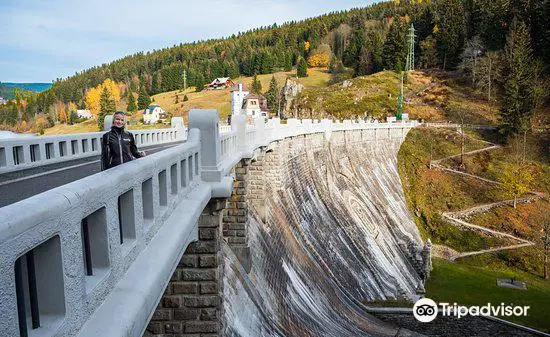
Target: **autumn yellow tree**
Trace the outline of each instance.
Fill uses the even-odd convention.
[[[62,123],[67,123],[68,119],[67,108],[64,102],[58,102],[54,104],[54,109],[57,116],[57,120]]]
[[[320,44],[316,49],[311,52],[311,56],[308,59],[308,63],[310,67],[328,67],[332,54],[331,47],[327,44]]]
[[[87,93],[86,92],[85,100],[86,108],[93,114],[91,115],[97,116],[99,112],[100,107],[99,103],[102,90],[99,85],[98,87],[93,88],[89,89]]]
[[[102,92],[105,87],[110,94],[110,99],[116,102],[120,102],[121,92],[123,88],[123,84],[118,84],[112,80],[108,78],[102,83],[97,86],[97,87],[89,89],[85,96],[85,100],[86,108],[91,111],[94,116],[98,115],[100,108],[100,97]]]
[[[514,198],[513,207],[516,208],[517,202],[517,198],[529,191],[529,187],[533,181],[534,177],[530,169],[525,165],[518,163],[506,163],[502,165],[498,180],[501,184],[501,189],[505,197]]]

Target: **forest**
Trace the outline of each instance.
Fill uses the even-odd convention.
[[[262,74],[298,67],[298,74],[306,66],[328,67],[335,72],[346,67],[353,70],[354,76],[368,75],[385,69],[399,71],[405,67],[407,52],[407,34],[412,23],[415,29],[415,68],[420,69],[459,69],[472,78],[472,84],[482,89],[488,87],[488,94],[498,95],[513,101],[519,95],[539,104],[544,101],[544,90],[510,92],[515,84],[542,89],[548,75],[550,40],[550,1],[508,0],[411,0],[404,1],[380,2],[369,7],[330,13],[302,21],[262,27],[219,39],[182,44],[159,50],[131,55],[107,64],[99,65],[63,79],[57,79],[49,90],[36,94],[24,93],[0,108],[0,124],[7,128],[28,123],[47,127],[59,122],[67,122],[73,108],[90,108],[90,93],[94,94],[95,108],[91,111],[96,115],[103,115],[97,102],[101,95],[112,100],[128,97],[128,101],[133,101],[136,93],[139,107],[147,102],[149,95],[194,85],[199,90],[216,77]],[[104,85],[106,80],[114,82],[118,87],[116,94],[109,90],[113,85]],[[507,84],[506,77],[497,74],[509,74],[517,77]],[[511,129],[517,128],[514,116],[510,116]],[[519,66],[520,70],[509,72]],[[503,115],[514,113],[503,111]],[[184,70],[187,78],[184,84]]]

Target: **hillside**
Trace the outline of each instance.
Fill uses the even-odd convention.
[[[193,88],[188,88],[187,91],[176,90],[159,94],[152,96],[153,102],[160,105],[166,111],[174,116],[183,116],[186,122],[189,109],[216,109],[219,111],[220,121],[223,123],[227,121],[227,116],[231,113],[230,108],[230,89],[218,90],[204,90],[196,93]],[[325,68],[312,68],[308,70],[308,77],[300,78],[296,78],[296,71],[284,71],[271,74],[258,75],[257,77],[261,84],[263,92],[267,91],[272,77],[274,76],[278,84],[279,90],[284,84],[287,78],[291,78],[307,88],[325,88],[330,79],[330,75]],[[244,83],[245,89],[249,89],[254,77],[241,76],[233,80],[236,83]],[[187,95],[188,101],[183,101],[184,95]],[[176,102],[176,95],[178,97]]]
[[[30,91],[38,93],[48,90],[52,87],[52,83],[18,83],[0,82],[0,97],[7,99],[15,99],[15,89],[18,88],[24,91]]]
[[[454,129],[421,127],[410,131],[399,152],[399,170],[409,208],[424,240],[429,238],[434,244],[432,251],[437,258],[434,262],[434,270],[427,286],[427,296],[435,300],[454,302],[467,305],[481,305],[504,302],[531,306],[533,311],[528,317],[510,318],[515,321],[550,332],[550,326],[545,318],[547,314],[542,308],[546,308],[550,299],[550,280],[543,280],[544,247],[541,237],[550,212],[548,197],[550,193],[550,157],[548,151],[549,134],[539,133],[527,138],[525,158],[517,140],[510,139],[507,143],[499,132],[468,130],[466,136],[465,151],[488,149],[464,156],[464,165],[460,166],[460,156],[440,162],[439,166],[430,165],[431,161],[460,153],[461,135]],[[533,180],[526,181],[528,191],[535,191],[540,194],[524,194],[519,199],[523,201],[514,208],[511,201],[507,203],[501,202],[510,199],[502,185],[491,181],[503,181],[505,168],[518,162],[518,158],[523,158],[522,171],[528,171]],[[496,286],[496,278],[513,277],[519,281],[527,282],[527,291],[512,290]],[[456,218],[479,228],[474,229],[458,226],[448,218],[451,213]],[[533,243],[519,248],[510,248],[519,242]],[[486,141],[497,142],[496,147]],[[495,235],[494,231],[507,235]],[[484,205],[485,209],[476,207]]]

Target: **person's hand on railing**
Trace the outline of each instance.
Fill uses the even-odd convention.
[[[144,151],[140,151],[139,154],[140,154],[140,158],[143,157],[147,156],[146,155],[146,152]]]

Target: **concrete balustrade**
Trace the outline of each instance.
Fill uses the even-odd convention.
[[[247,127],[245,118],[234,118],[232,128],[221,134],[216,110],[190,110],[190,131],[185,143],[51,190],[0,209],[0,331],[7,336],[19,336],[24,330],[31,336],[141,336],[163,293],[165,287],[189,243],[198,239],[197,222],[210,198],[230,198],[233,187],[232,170],[242,159],[252,158],[256,150],[289,137],[318,133],[331,138],[336,130],[343,141],[373,140],[403,137],[416,122],[390,123],[338,122],[289,119],[285,125],[277,119],[256,121]],[[3,142],[6,167],[15,152],[23,158],[45,158],[46,154],[75,153],[99,152],[100,133],[59,137],[41,137],[36,140]],[[157,131],[133,131],[140,145],[182,139],[182,129]]]
[[[5,140],[0,140],[0,174],[60,162],[100,155],[101,151],[101,138],[104,132],[96,132],[67,135],[43,136],[24,138],[12,138]],[[186,128],[172,128],[170,129],[140,130],[129,130],[134,136],[137,147],[149,146],[174,142],[183,141],[186,139]]]

